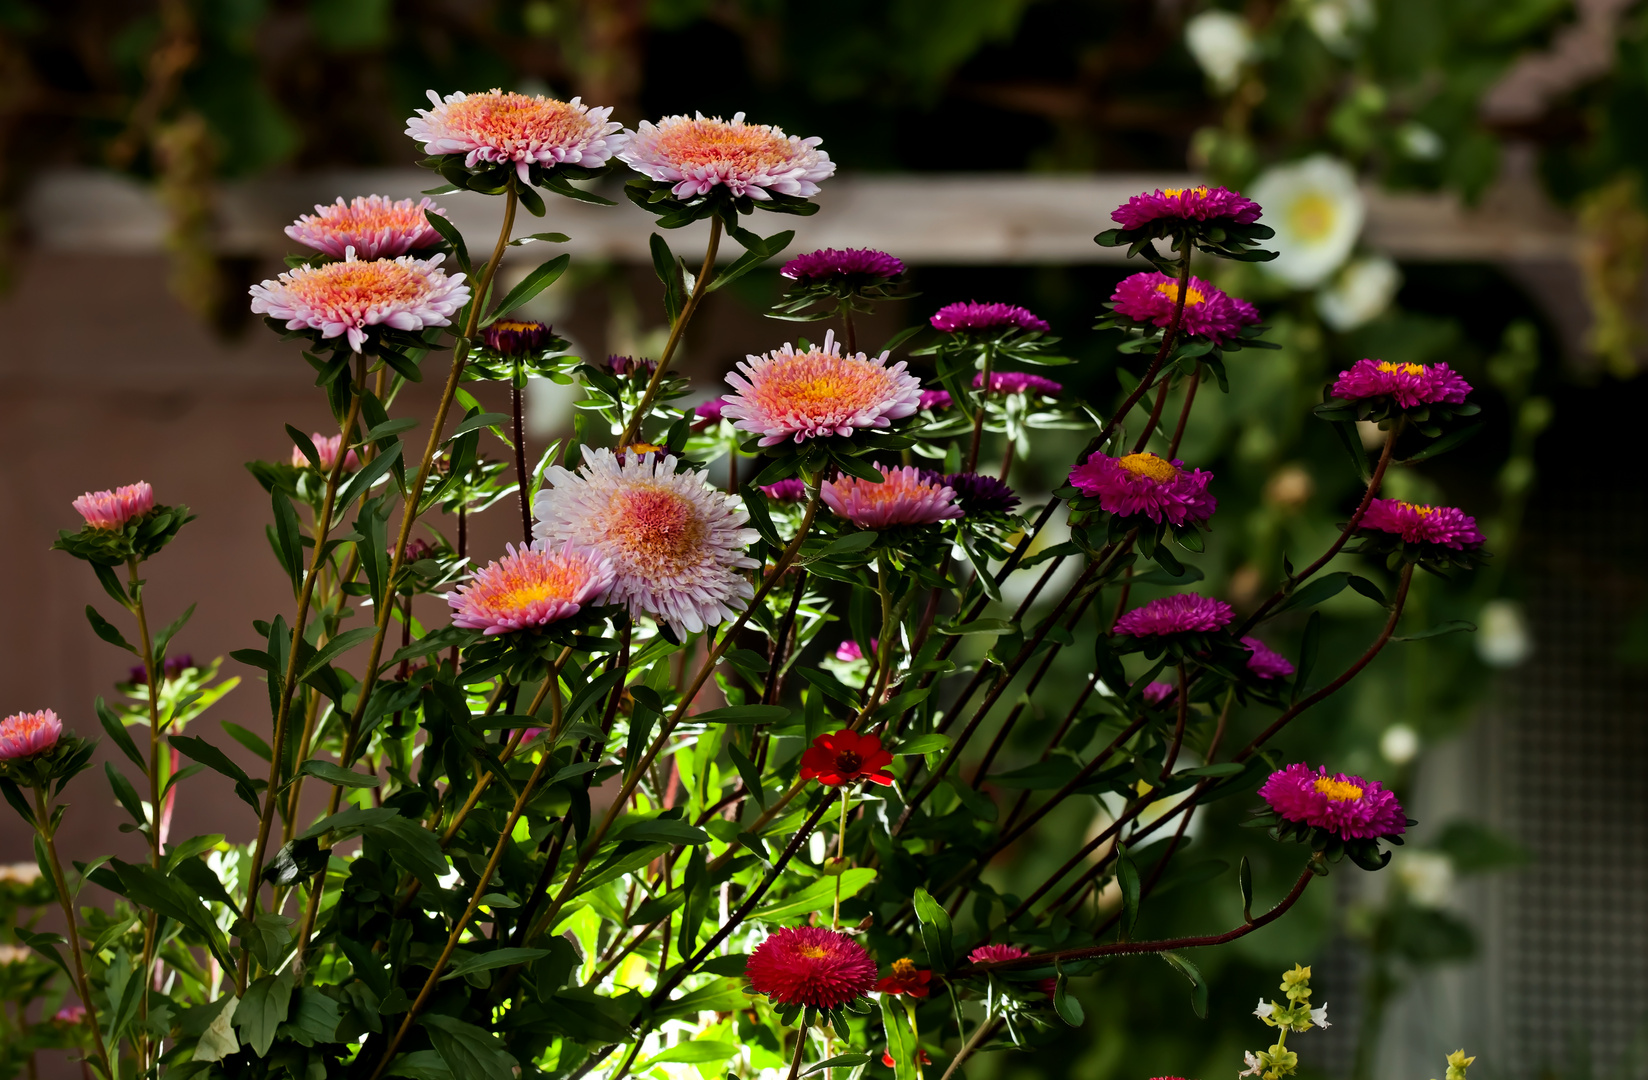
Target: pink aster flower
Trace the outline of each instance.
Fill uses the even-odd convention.
[[[479,163],[514,163],[520,180],[528,181],[532,164],[551,167],[562,164],[588,168],[602,167],[627,140],[619,124],[609,120],[611,107],[585,107],[577,97],[568,102],[495,89],[472,96],[459,91],[443,99],[433,90],[427,91],[432,109],[419,109],[408,119],[405,134],[422,144],[430,155],[465,154],[465,168],[475,168]]]
[[[848,519],[863,528],[879,530],[898,525],[925,525],[963,517],[965,512],[956,504],[956,492],[933,474],[908,466],[890,469],[878,466],[885,480],[878,484],[847,476],[822,484],[822,499],[837,515]]]
[[[723,411],[728,400],[726,397],[717,397],[697,405],[694,410],[695,416],[700,420],[709,423],[715,423],[723,420]]]
[[[917,405],[919,410],[939,410],[951,408],[954,402],[949,391],[941,389],[922,390],[918,399]]]
[[[1357,400],[1374,397],[1389,397],[1403,409],[1434,403],[1462,404],[1472,388],[1444,362],[1429,366],[1417,363],[1402,363],[1364,359],[1358,361],[1348,370],[1341,372],[1331,391],[1334,397],[1346,400]]]
[[[534,501],[536,545],[552,549],[569,542],[592,549],[610,559],[616,574],[608,601],[627,605],[632,612],[651,616],[683,633],[694,633],[735,617],[755,591],[738,570],[760,568],[744,551],[759,539],[757,531],[743,527],[749,518],[739,498],[718,492],[692,471],[676,473],[676,458],[666,453],[618,456],[608,449],[586,447],[577,473],[560,466],[551,467]]]
[[[72,505],[91,528],[117,530],[122,528],[130,521],[148,513],[154,508],[154,497],[151,485],[145,481],[123,486],[110,491],[88,492],[75,499]]]
[[[432,211],[444,217],[446,213],[427,196],[415,204],[410,198],[394,201],[379,195],[355,198],[347,205],[340,195],[332,205],[316,205],[314,214],[302,215],[284,231],[291,239],[335,258],[343,258],[351,246],[360,258],[371,259],[399,256],[411,250],[435,246],[442,237],[428,221],[425,212]]]
[[[1258,311],[1251,303],[1231,297],[1202,279],[1192,276],[1189,281],[1180,329],[1186,334],[1208,338],[1221,346],[1237,336],[1243,327],[1259,322]],[[1179,293],[1178,280],[1158,272],[1143,272],[1124,278],[1117,286],[1110,299],[1119,313],[1136,321],[1165,328],[1171,324]]]
[[[1224,188],[1203,185],[1184,189],[1162,189],[1134,196],[1112,213],[1112,219],[1125,229],[1136,229],[1158,219],[1191,220],[1201,222],[1224,219],[1240,224],[1250,224],[1258,220],[1262,211],[1257,204],[1241,195]]]
[[[52,1020],[56,1023],[69,1026],[74,1026],[84,1023],[86,1014],[85,1006],[77,1004],[63,1007],[54,1014]]]
[[[342,442],[341,434],[327,436],[315,431],[311,437],[315,449],[320,456],[319,471],[330,472],[336,461]],[[291,464],[296,467],[310,467],[311,463],[306,455],[301,449],[294,445],[291,456]],[[345,457],[345,468],[349,470],[357,470],[361,465],[355,449],[349,449]]]
[[[892,278],[905,273],[906,267],[903,261],[887,253],[872,249],[855,248],[843,249],[826,248],[797,256],[786,263],[780,270],[781,276],[792,279],[803,285],[839,279],[848,283],[867,283],[874,280]]]
[[[1193,632],[1212,632],[1223,628],[1232,620],[1233,613],[1229,603],[1192,593],[1181,593],[1153,600],[1124,614],[1115,624],[1115,633],[1138,637],[1154,637]]]
[[[1175,697],[1178,689],[1172,684],[1158,681],[1154,681],[1146,685],[1140,695],[1147,704],[1152,707],[1158,706]]]
[[[753,990],[770,998],[776,1004],[831,1009],[842,1007],[871,991],[877,979],[877,966],[867,951],[844,933],[823,927],[801,926],[777,930],[756,947],[747,961],[746,972]]]
[[[47,709],[30,713],[17,713],[0,720],[0,761],[19,759],[32,756],[49,750],[56,744],[62,733],[62,724],[54,711]]]
[[[1486,540],[1477,527],[1475,519],[1456,508],[1431,506],[1386,499],[1373,499],[1359,527],[1401,536],[1404,541],[1434,544],[1457,550],[1476,549]]]
[[[471,298],[462,273],[449,277],[439,268],[443,255],[424,260],[404,256],[362,262],[350,248],[344,260],[315,267],[301,266],[251,288],[251,311],[285,321],[287,330],[315,329],[326,339],[346,336],[352,350],[359,353],[367,338],[367,328],[380,324],[408,332],[448,325],[451,317]]]
[[[859,429],[882,428],[916,411],[921,392],[918,378],[907,373],[904,361],[887,367],[888,352],[872,359],[863,353],[842,355],[831,330],[822,345],[800,354],[789,344],[759,357],[751,355],[725,378],[736,390],[726,398],[722,416],[733,419],[738,429],[761,436],[760,446],[773,446],[790,439],[796,442],[833,435],[849,436]]]
[[[1012,327],[1027,331],[1047,332],[1050,328],[1048,323],[1024,308],[1003,303],[982,303],[972,301],[954,303],[941,308],[929,319],[932,326],[945,333],[986,330]]]
[[[798,502],[807,499],[807,492],[805,482],[798,478],[788,478],[777,482],[771,485],[765,485],[760,488],[767,497],[776,501],[787,502]]]
[[[1325,767],[1315,770],[1302,763],[1296,763],[1271,774],[1258,793],[1282,819],[1333,832],[1345,840],[1377,838],[1402,834],[1406,826],[1405,815],[1394,794],[1379,782],[1341,773],[1329,776]]]
[[[1005,394],[1025,394],[1034,393],[1049,397],[1057,397],[1063,390],[1062,384],[1046,378],[1028,373],[1009,371],[992,371],[990,378],[990,392]],[[973,377],[973,389],[982,389],[984,385],[984,372],[979,372]]]
[[[834,651],[833,655],[835,659],[844,663],[850,663],[865,659],[861,647],[856,640],[849,638],[840,642]],[[876,643],[872,640],[872,648],[876,648]]]
[[[1086,497],[1098,496],[1103,511],[1123,517],[1144,514],[1157,524],[1165,520],[1172,525],[1199,524],[1207,521],[1216,510],[1217,500],[1206,491],[1213,475],[1201,469],[1185,470],[1182,460],[1164,459],[1148,451],[1115,458],[1096,453],[1086,462],[1071,469],[1069,479]]]
[[[985,945],[974,949],[968,956],[968,962],[975,964],[998,963],[1022,958],[1031,955],[1026,950],[1010,945]],[[1056,977],[1037,981],[1037,988],[1049,998],[1053,997],[1056,987]]]
[[[1295,672],[1295,666],[1283,656],[1254,636],[1243,636],[1240,643],[1249,650],[1250,655],[1247,665],[1250,672],[1263,679],[1273,679],[1291,677]]]
[[[454,610],[453,625],[482,631],[489,636],[546,625],[576,615],[584,605],[599,603],[614,583],[615,571],[608,557],[569,542],[552,551],[506,545],[506,556],[481,568],[444,597]]]
[[[747,124],[741,111],[728,121],[717,118],[670,116],[655,125],[643,120],[616,156],[651,180],[673,183],[672,194],[685,199],[709,194],[716,186],[724,186],[733,196],[769,201],[771,192],[805,198],[818,193],[818,182],[833,175],[836,165],[818,148],[822,138],[789,136],[775,126]]]

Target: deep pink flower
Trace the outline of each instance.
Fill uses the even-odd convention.
[[[145,481],[108,491],[88,492],[73,501],[74,508],[91,528],[115,530],[122,528],[126,523],[151,511],[155,505],[152,486]]]
[[[1252,636],[1243,636],[1240,641],[1251,652],[1247,665],[1250,672],[1263,679],[1273,679],[1290,677],[1296,672],[1293,664],[1262,641]]]
[[[1191,220],[1201,222],[1226,218],[1239,224],[1250,224],[1258,220],[1262,211],[1257,204],[1241,195],[1224,188],[1203,186],[1181,189],[1162,189],[1134,196],[1112,213],[1112,218],[1124,229],[1136,229],[1158,219]]]
[[[922,390],[918,402],[918,408],[922,410],[938,410],[950,408],[953,404],[953,400],[949,391],[941,389]]]
[[[1208,338],[1220,347],[1237,336],[1243,327],[1259,322],[1258,310],[1247,302],[1233,298],[1201,279],[1191,276],[1180,326],[1183,333]],[[1171,324],[1179,289],[1177,280],[1159,272],[1145,272],[1131,275],[1119,282],[1110,299],[1119,313],[1133,320],[1165,328]]]
[[[724,397],[717,397],[696,405],[694,412],[695,416],[700,420],[712,423],[718,422],[723,419],[723,411],[728,399]]]
[[[1098,496],[1105,512],[1124,517],[1142,514],[1159,523],[1165,520],[1172,525],[1199,524],[1208,520],[1216,510],[1217,500],[1206,491],[1214,475],[1201,469],[1185,470],[1182,461],[1165,459],[1148,451],[1115,458],[1096,453],[1086,462],[1071,469],[1069,479],[1086,497]]]
[[[1352,401],[1373,397],[1389,397],[1403,409],[1434,403],[1462,404],[1472,388],[1444,362],[1429,366],[1417,363],[1402,363],[1362,359],[1340,374],[1331,391],[1334,397]]]
[[[479,335],[483,344],[491,351],[505,357],[521,357],[540,354],[553,336],[553,329],[549,325],[533,320],[500,319],[481,329]]]
[[[1380,783],[1341,773],[1329,776],[1325,767],[1315,770],[1302,763],[1296,763],[1271,774],[1258,793],[1282,819],[1323,829],[1347,840],[1375,838],[1403,834],[1406,826],[1405,815],[1394,794]]]
[[[804,285],[835,279],[843,279],[850,284],[890,278],[903,274],[906,269],[904,262],[885,252],[864,248],[833,249],[826,248],[797,256],[784,264],[780,271],[781,275]]]
[[[506,544],[506,556],[481,568],[445,598],[454,610],[453,625],[480,630],[489,636],[545,625],[573,616],[585,605],[599,602],[611,588],[616,573],[610,560],[592,550],[568,543],[555,552]]]
[[[1023,958],[1030,955],[1026,950],[1010,945],[985,945],[976,948],[968,955],[968,962],[975,964],[996,963]],[[1056,977],[1037,981],[1037,988],[1051,1000],[1056,988]]]
[[[411,198],[394,201],[379,195],[355,198],[347,205],[340,195],[333,205],[315,205],[315,214],[301,216],[284,231],[291,239],[338,259],[344,258],[348,249],[353,247],[360,258],[370,259],[399,256],[415,249],[435,246],[442,239],[425,215],[427,210],[444,217],[446,213],[427,196],[415,204]]]
[[[920,380],[907,372],[903,361],[887,366],[888,352],[871,359],[864,352],[843,356],[830,330],[822,344],[802,353],[789,344],[761,356],[751,355],[725,378],[736,390],[728,396],[722,412],[740,430],[761,436],[761,447],[828,436],[849,436],[859,430],[889,427],[892,421],[915,413],[920,396]]]
[[[1019,504],[1020,499],[1006,483],[994,477],[976,473],[955,473],[944,477],[941,482],[955,491],[956,502],[965,513],[1009,513]]]
[[[1223,628],[1232,620],[1233,613],[1229,603],[1192,593],[1181,593],[1153,600],[1124,614],[1115,624],[1115,633],[1138,637],[1153,637],[1192,632],[1212,632]]]
[[[826,153],[817,149],[822,138],[789,136],[775,126],[747,124],[741,111],[728,121],[717,118],[670,116],[654,124],[643,120],[618,152],[618,157],[633,169],[655,181],[672,183],[671,192],[680,199],[706,195],[719,185],[734,195],[768,202],[771,192],[808,199],[819,191],[818,182],[835,174],[835,164]]]
[[[849,638],[839,643],[833,654],[836,660],[846,663],[855,662],[864,659],[862,649],[856,640]],[[876,647],[876,643],[872,641],[872,648]]]
[[[319,471],[330,472],[337,459],[338,452],[342,444],[342,434],[328,436],[318,432],[313,432],[311,438],[315,449],[320,456]],[[294,445],[291,455],[291,465],[301,468],[312,466],[307,456],[301,449]],[[361,464],[355,449],[349,449],[345,457],[345,469],[350,470],[358,470]]]
[[[942,332],[949,333],[1015,327],[1021,330],[1047,332],[1050,328],[1049,324],[1024,308],[1003,303],[983,303],[972,301],[953,303],[940,308],[930,319],[931,325]]]
[[[838,515],[866,529],[882,529],[899,525],[924,525],[963,517],[965,512],[956,504],[956,492],[935,476],[909,466],[889,468],[878,466],[884,478],[882,483],[871,483],[848,475],[822,485],[822,500]]]
[[[786,502],[798,502],[807,499],[807,492],[805,482],[799,478],[788,478],[777,482],[771,485],[763,485],[761,489],[770,499]]]
[[[1359,527],[1401,536],[1404,541],[1434,544],[1457,550],[1476,549],[1486,539],[1478,529],[1474,518],[1453,507],[1440,507],[1383,499],[1373,499]]]
[[[30,713],[17,713],[0,720],[0,761],[13,760],[32,756],[49,750],[56,744],[62,733],[62,724],[54,711],[47,709]]]
[[[989,391],[1004,394],[1023,394],[1034,393],[1050,397],[1057,397],[1063,390],[1062,384],[1046,378],[1028,373],[1008,371],[992,371],[990,378]],[[973,389],[982,389],[984,385],[984,373],[979,371],[973,378]]]
[[[461,273],[448,277],[440,267],[443,254],[424,260],[402,255],[395,259],[361,260],[356,252],[348,250],[343,261],[316,266],[300,266],[251,288],[251,311],[284,321],[288,330],[317,329],[325,340],[345,335],[352,350],[360,353],[370,327],[382,325],[407,332],[449,325],[450,319],[470,299],[470,289]]]
[[[519,180],[528,182],[532,164],[553,167],[559,163],[598,169],[627,141],[619,123],[610,121],[611,107],[586,107],[578,97],[567,102],[495,89],[479,94],[454,93],[443,99],[433,90],[427,91],[432,108],[415,110],[415,115],[408,119],[405,134],[421,144],[429,155],[465,154],[465,167],[472,169],[480,163],[514,163]]]
[[[64,1007],[57,1011],[52,1018],[55,1023],[72,1026],[79,1025],[85,1022],[86,1010],[83,1005],[76,1004]]]
[[[802,926],[777,930],[756,947],[747,962],[746,973],[754,990],[781,1005],[798,1005],[830,1009],[838,1008],[870,992],[876,981],[877,967],[867,950],[843,933],[823,927]]]
[[[1154,681],[1146,685],[1140,695],[1149,706],[1157,706],[1175,697],[1178,689],[1172,684],[1158,681]]]

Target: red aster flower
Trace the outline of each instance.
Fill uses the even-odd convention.
[[[775,1004],[835,1009],[868,993],[876,979],[876,965],[867,951],[845,934],[822,927],[803,926],[778,930],[761,943],[750,956],[745,970],[755,992],[767,995]]]
[[[879,980],[874,988],[877,992],[897,995],[906,993],[915,998],[924,998],[930,995],[931,989],[929,985],[933,974],[928,970],[918,970],[910,959],[902,958],[891,964],[891,974]]]
[[[875,735],[863,735],[847,730],[821,734],[802,755],[800,774],[802,781],[816,779],[825,786],[838,787],[862,778],[881,785],[891,785],[894,778],[885,770],[892,761],[892,754],[882,748],[881,740]]]
[[[889,1051],[884,1051],[881,1060],[884,1066],[890,1068],[895,1068],[895,1062]],[[920,1064],[925,1065],[931,1064],[931,1059],[925,1050],[918,1049],[917,1058]]]

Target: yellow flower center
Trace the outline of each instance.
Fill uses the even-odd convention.
[[[532,564],[529,573],[514,567],[500,569],[504,571],[488,591],[487,599],[497,611],[521,611],[536,603],[552,599],[567,599],[588,581],[580,563],[574,563],[537,561]]]
[[[1178,475],[1178,471],[1170,461],[1149,452],[1143,452],[1127,455],[1119,459],[1120,466],[1134,475],[1147,477],[1160,482],[1168,482]]]
[[[1301,196],[1288,208],[1287,215],[1293,231],[1300,239],[1309,242],[1320,242],[1334,229],[1339,213],[1338,208],[1330,198],[1317,192],[1307,192]]]
[[[1319,777],[1314,784],[1315,790],[1330,800],[1344,802],[1359,800],[1363,795],[1363,789],[1353,784],[1327,777]]]
[[[500,320],[491,324],[490,328],[502,332],[527,332],[542,328],[542,324],[536,322],[509,320]]]
[[[1164,189],[1163,194],[1169,197],[1176,198],[1188,191],[1199,196],[1206,196],[1210,189],[1205,185],[1200,185],[1193,188],[1186,189],[1172,188]]]
[[[1416,513],[1422,516],[1427,516],[1435,513],[1435,507],[1427,505],[1410,503],[1411,502],[1399,502],[1399,506],[1405,509]]]
[[[895,977],[905,980],[912,978],[916,973],[916,969],[912,960],[908,958],[902,958],[893,962],[892,971]]]
[[[1167,281],[1156,286],[1156,291],[1168,297],[1170,301],[1177,303],[1179,291],[1178,283],[1174,281]],[[1189,308],[1200,305],[1205,302],[1206,297],[1201,291],[1193,286],[1189,286],[1186,291],[1185,307]]]
[[[1378,364],[1377,370],[1382,373],[1391,374],[1400,373],[1412,376],[1422,375],[1425,370],[1424,365],[1417,363],[1402,363],[1383,361]]]
[[[826,950],[816,945],[810,945],[802,947],[799,951],[799,955],[808,959],[820,959],[826,956]]]
[[[562,146],[576,142],[590,133],[592,123],[578,108],[566,102],[512,92],[503,94],[495,90],[485,94],[475,94],[444,107],[446,123],[484,145],[507,147],[514,143],[531,147]]]
[[[737,125],[714,119],[696,119],[675,122],[662,129],[658,141],[658,148],[662,155],[678,167],[725,165],[736,171],[756,171],[788,162],[794,155],[789,139],[763,126]]]

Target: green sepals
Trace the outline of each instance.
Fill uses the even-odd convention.
[[[789,321],[818,321],[850,312],[867,314],[873,312],[877,301],[907,300],[919,297],[920,293],[901,289],[907,283],[905,274],[901,272],[890,275],[868,274],[844,274],[810,282],[796,281],[788,287],[782,299],[767,312],[768,317]],[[923,328],[919,325],[904,332],[906,338]],[[891,349],[896,343],[890,342],[884,347]]]
[[[634,176],[625,185],[624,194],[637,206],[656,216],[658,227],[666,229],[680,228],[697,221],[719,216],[729,228],[737,228],[738,215],[749,215],[758,209],[770,212],[809,216],[817,212],[818,206],[804,198],[769,191],[765,199],[757,200],[747,196],[736,196],[723,185],[717,185],[708,193],[684,199],[673,194],[674,182],[653,180],[643,176]]]
[[[61,531],[51,548],[65,551],[96,566],[111,567],[122,565],[133,559],[142,561],[156,554],[174,539],[182,526],[195,519],[187,506],[157,506],[147,513],[128,521],[120,529],[103,529],[87,526],[74,533]]]
[[[445,193],[462,190],[488,195],[500,195],[509,190],[533,216],[543,216],[546,210],[542,198],[529,188],[538,188],[581,201],[610,205],[611,201],[577,187],[573,183],[596,179],[610,172],[616,161],[595,168],[559,163],[533,163],[528,167],[527,188],[521,185],[516,162],[478,162],[472,167],[465,164],[466,154],[461,152],[422,158],[419,164],[440,174],[447,184],[441,191]]]
[[[1309,847],[1318,861],[1324,864],[1347,858],[1364,870],[1377,871],[1388,864],[1393,853],[1380,847],[1380,840],[1393,845],[1403,845],[1402,835],[1395,834],[1374,838],[1355,838],[1347,840],[1331,830],[1285,819],[1267,807],[1252,812],[1252,827],[1267,829],[1272,837],[1278,841],[1302,843]],[[1406,825],[1410,828],[1419,823],[1407,818]],[[1318,872],[1326,873],[1325,864]]]
[[[1270,227],[1259,223],[1241,224],[1229,218],[1218,218],[1202,221],[1162,216],[1134,229],[1113,228],[1097,234],[1093,241],[1101,247],[1128,247],[1128,257],[1141,255],[1159,267],[1164,263],[1171,268],[1172,263],[1155,252],[1154,240],[1168,239],[1177,251],[1187,242],[1207,253],[1238,261],[1261,262],[1275,259],[1279,253],[1259,248],[1259,244],[1274,237],[1275,233]]]
[[[1414,565],[1442,577],[1447,577],[1452,570],[1468,571],[1476,568],[1493,555],[1482,547],[1458,549],[1421,541],[1408,541],[1398,534],[1363,528],[1359,530],[1353,543],[1343,548],[1346,553],[1363,555],[1382,560],[1388,568],[1394,571],[1406,565]]]
[[[519,356],[506,356],[488,348],[479,336],[471,341],[470,354],[463,373],[464,381],[490,381],[507,382],[515,378],[517,371],[524,377],[550,378],[564,382],[566,370],[580,359],[569,352],[571,343],[548,328],[540,348]],[[539,271],[561,261],[561,267],[538,281],[539,288],[533,294],[547,286],[564,271],[566,255],[545,264]],[[500,304],[499,310],[489,319],[490,323],[506,317],[507,308]],[[514,290],[506,300],[511,308],[525,299],[512,300]]]
[[[0,780],[8,781],[20,789],[49,786],[53,793],[61,791],[68,781],[88,767],[97,744],[64,731],[53,745],[44,751],[29,756],[0,760]]]
[[[1314,415],[1331,422],[1365,421],[1375,423],[1382,430],[1389,431],[1405,418],[1407,426],[1439,442],[1406,460],[1418,461],[1454,448],[1475,435],[1482,425],[1477,424],[1443,437],[1445,428],[1458,418],[1475,416],[1481,412],[1480,406],[1470,401],[1459,404],[1440,402],[1405,408],[1399,405],[1393,397],[1378,396],[1349,400],[1332,396],[1332,384],[1326,384],[1323,391],[1323,402],[1313,409]]]

